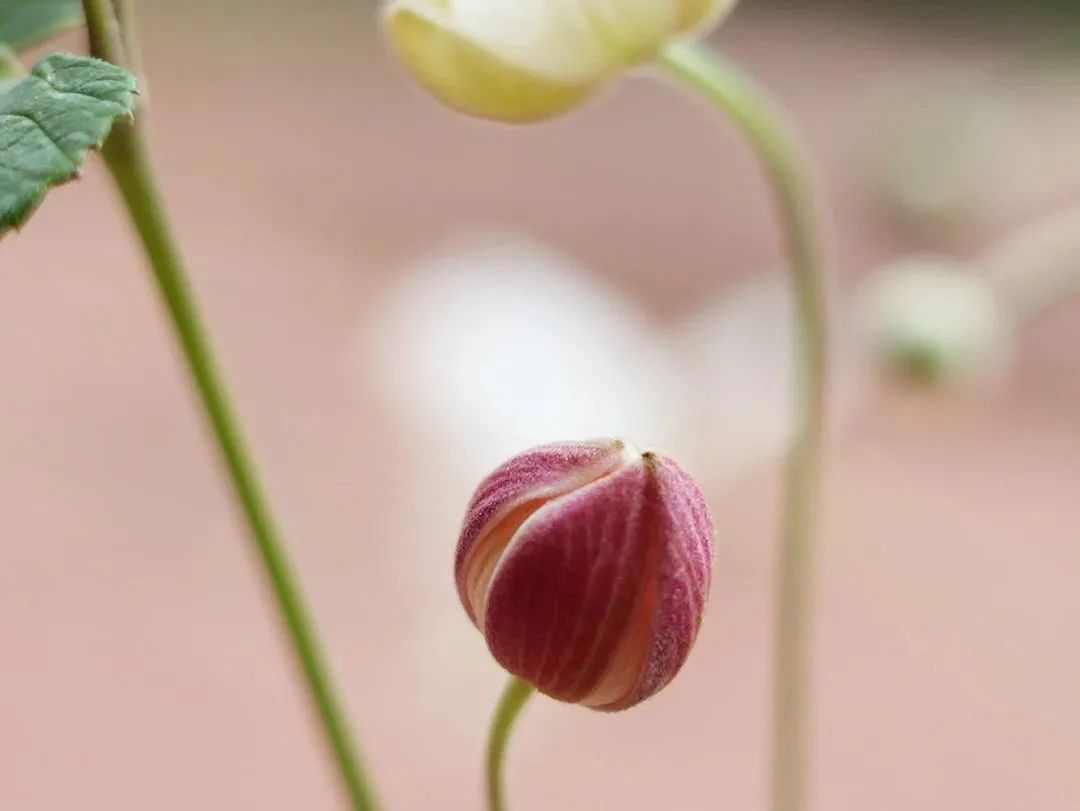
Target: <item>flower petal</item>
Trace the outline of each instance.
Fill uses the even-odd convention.
[[[516,456],[498,468],[479,485],[468,507],[455,558],[455,575],[461,600],[471,619],[476,623],[480,615],[492,571],[513,535],[526,519],[551,499],[582,487],[610,473],[640,455],[635,449],[620,440],[609,439],[590,442],[558,443],[538,447]]]
[[[654,58],[669,41],[684,36],[703,33],[706,28],[717,22],[734,4],[735,0],[592,0],[574,4],[588,18],[598,40],[609,54],[624,68]]]
[[[683,35],[703,35],[726,18],[735,7],[737,0],[680,0],[681,16],[679,33]]]
[[[714,530],[704,495],[691,477],[669,457],[653,456],[657,495],[653,533],[664,545],[656,572],[656,591],[658,598],[652,620],[648,651],[636,683],[619,698],[601,703],[602,694],[588,697],[584,701],[595,709],[613,711],[628,708],[658,692],[677,674],[686,660],[698,632],[710,589]]]
[[[650,602],[649,543],[645,513],[648,479],[641,461],[549,503],[521,526],[492,576],[482,625],[491,653],[505,668],[556,699],[576,703],[595,689],[608,671],[619,644],[631,628],[638,602]],[[628,669],[636,675],[644,657],[641,653]]]
[[[442,14],[428,2],[399,1],[388,6],[385,18],[387,32],[400,57],[420,84],[447,105],[468,115],[511,123],[524,123],[550,118],[577,105],[594,89],[595,81],[556,78],[513,62],[460,29],[448,15]]]

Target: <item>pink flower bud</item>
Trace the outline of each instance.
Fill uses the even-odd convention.
[[[619,439],[546,445],[525,452],[504,463],[480,484],[469,505],[456,553],[455,570],[458,592],[469,616],[484,635],[494,657],[504,668],[553,698],[607,711],[626,709],[655,694],[674,677],[686,659],[698,631],[710,587],[713,527],[704,497],[696,483],[674,461],[651,452],[641,453]]]

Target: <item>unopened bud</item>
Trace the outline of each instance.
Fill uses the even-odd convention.
[[[903,259],[881,269],[867,283],[860,295],[861,319],[873,352],[888,366],[904,375],[934,382],[959,382],[986,377],[1004,367],[1012,355],[1012,319],[989,279],[965,265],[942,257],[926,256]]]
[[[651,452],[642,453],[618,439],[554,444],[529,450],[507,461],[483,481],[470,501],[457,550],[455,572],[459,595],[470,618],[485,637],[491,653],[504,668],[553,698],[611,712],[631,707],[661,690],[682,668],[697,634],[710,587],[713,526],[705,500],[697,484],[673,460]]]

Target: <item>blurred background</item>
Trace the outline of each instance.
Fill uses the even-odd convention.
[[[561,121],[522,130],[482,124],[449,113],[415,89],[378,40],[374,4],[339,0],[146,0],[139,4],[157,159],[195,282],[387,809],[479,809],[485,727],[503,677],[458,604],[451,582],[451,553],[470,488],[506,455],[538,441],[616,434],[670,451],[706,483],[719,532],[712,601],[694,656],[670,688],[635,711],[611,717],[538,699],[526,710],[510,759],[514,809],[759,809],[766,800],[773,566],[778,526],[778,465],[787,427],[790,329],[784,269],[767,191],[747,146],[727,122],[643,73]],[[1080,76],[1080,6],[1074,2],[745,2],[714,41],[768,85],[802,127],[820,179],[836,274],[833,428],[825,501],[814,697],[813,795],[819,809],[1060,810],[1080,808],[1080,588],[1080,305],[1064,296],[1080,262]],[[101,166],[93,160],[82,180],[55,192],[24,230],[0,245],[0,809],[336,809],[336,788],[145,269]],[[945,264],[993,281],[1000,313],[960,374],[935,374],[939,386],[886,373],[874,351],[884,266]],[[936,305],[916,295],[915,320]],[[59,47],[82,50],[77,34]]]

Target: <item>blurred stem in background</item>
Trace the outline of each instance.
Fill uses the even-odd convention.
[[[824,283],[815,231],[810,183],[785,120],[766,99],[762,90],[743,72],[697,43],[678,43],[665,50],[657,61],[674,77],[725,111],[749,138],[771,178],[782,220],[792,276],[796,319],[796,386],[797,424],[787,463],[784,525],[778,575],[771,807],[775,811],[800,811],[808,805],[807,769],[809,737],[808,704],[817,514],[824,433],[827,343]]]
[[[346,720],[343,702],[337,696],[315,627],[304,601],[282,537],[276,528],[210,346],[157,187],[140,118],[139,122],[119,122],[102,151],[146,252],[158,287],[232,485],[266,575],[329,748],[354,811],[370,811],[377,807]],[[119,10],[111,0],[82,0],[93,54],[112,63],[131,67],[127,55],[137,53],[131,10],[126,0],[118,0]]]
[[[1047,312],[1072,299],[1080,297],[1080,205],[1055,212],[1035,220],[1000,239],[978,259],[976,264],[987,272],[992,284],[1019,324],[1031,323]]]
[[[489,811],[506,811],[504,784],[505,763],[507,746],[512,729],[522,709],[535,690],[531,685],[517,677],[511,676],[498,702],[489,732],[486,765],[486,786]]]

